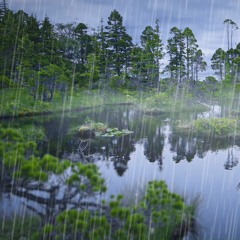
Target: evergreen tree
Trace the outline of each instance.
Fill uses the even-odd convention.
[[[18,80],[18,76],[17,69],[21,64],[22,60],[22,46],[23,40],[26,35],[26,31],[28,22],[28,15],[21,10],[14,14],[13,12],[9,10],[6,15],[2,19],[0,26],[1,44],[0,49],[1,61],[1,73],[16,81]]]
[[[139,46],[138,45],[134,45],[132,49],[131,56],[131,81],[130,85],[135,88],[136,86],[137,90],[141,90],[144,84],[144,53],[143,49]]]
[[[45,17],[41,24],[40,30],[40,34],[39,53],[39,69],[46,66],[50,64],[57,64],[59,67],[62,63],[60,56],[57,50],[58,50],[58,43],[55,32],[54,31],[54,27],[50,21],[48,17]]]
[[[201,50],[197,50],[197,52],[196,52],[194,57],[193,58],[193,64],[194,74],[193,73],[194,84],[197,80],[198,82],[198,75],[200,71],[205,71],[206,69],[207,64],[203,59],[203,54]]]
[[[240,82],[240,43],[238,43],[235,49],[232,49],[232,54],[231,52],[232,60],[231,59],[232,66],[231,64],[232,68],[232,74],[234,82],[235,83]]]
[[[103,19],[101,19],[100,26],[99,26],[95,35],[95,41],[96,39],[95,48],[94,53],[97,54],[99,59],[99,68],[100,74],[104,77],[102,78],[107,78],[107,74],[108,70],[107,67],[108,67],[109,49],[108,51],[107,37],[106,39],[107,34],[106,30],[103,24]]]
[[[213,70],[216,70],[215,74],[220,77],[221,82],[224,79],[225,75],[225,71],[226,57],[226,53],[223,49],[219,48],[218,48],[213,55],[211,59],[211,66]]]
[[[225,19],[223,23],[226,25],[227,31],[227,46],[226,57],[225,68],[226,76],[230,77],[232,80],[234,77],[234,64],[233,62],[234,58],[233,41],[233,34],[235,30],[238,30],[238,26],[237,25],[233,20],[229,19]]]
[[[197,47],[198,49],[197,41],[191,29],[187,27],[183,32],[183,33],[185,40],[185,45],[186,49],[185,53],[186,65],[186,74],[187,80],[194,79],[194,76],[192,71],[190,70],[193,69],[194,59],[194,58],[196,59],[197,55],[196,57]],[[192,72],[192,76],[190,77],[191,72]]]
[[[75,30],[76,24],[74,23],[69,23],[67,24],[57,24],[56,26],[56,30],[58,42],[58,51],[67,66],[71,69],[72,67],[72,65],[74,65],[79,62],[78,55],[78,43],[76,39],[75,38]]]
[[[12,72],[13,60],[14,62],[13,55],[14,51],[16,48],[15,42],[16,38],[16,33],[17,25],[14,13],[13,12],[9,10],[7,13],[2,15],[0,23],[0,71],[0,75],[4,75],[10,78],[11,78]]]
[[[30,16],[29,16],[27,20],[26,33],[29,37],[29,39],[35,43],[37,47],[38,43],[39,45],[40,39],[40,28],[39,23],[36,18],[32,15]]]
[[[123,73],[127,73],[130,64],[129,63],[130,59],[129,57],[131,52],[132,44],[132,40],[131,36],[126,33],[126,30],[122,22],[122,17],[115,9],[114,12],[113,10],[108,18],[108,20],[106,28],[106,39],[109,52],[109,60],[108,64],[113,71],[119,76]]]
[[[184,36],[181,30],[176,27],[174,27],[170,30],[170,34],[174,36],[173,37],[169,39],[168,38],[167,52],[168,53],[170,58],[169,63],[166,68],[166,70],[170,73],[170,77],[175,80],[179,83],[181,83],[185,74],[185,47]]]
[[[22,57],[21,58],[21,66],[19,66],[18,71],[20,71],[25,74],[29,74],[25,72],[27,71],[28,72],[34,70],[32,71],[37,71],[39,68],[39,56],[40,36],[40,27],[36,17],[32,16],[28,16],[27,19],[26,27],[25,28],[25,32],[22,37],[20,43]]]
[[[229,19],[225,19],[224,22],[225,25],[226,23],[227,31],[227,49],[228,51],[233,48],[232,44],[233,32],[234,31],[238,29],[238,26],[237,25],[233,20]]]
[[[87,25],[83,23],[80,23],[75,27],[74,32],[74,36],[78,44],[78,49],[75,50],[78,52],[78,60],[77,60],[82,66],[86,63],[87,59],[87,55],[91,52],[92,48],[91,43],[91,38],[88,34],[88,29]]]
[[[141,38],[141,45],[143,49],[143,64],[142,74],[144,74],[144,77],[150,86],[157,87],[158,87],[159,90],[160,72],[160,61],[163,57],[163,46],[162,42],[160,38],[159,32],[158,19],[156,22],[156,27],[154,30],[151,26],[147,26],[142,33]]]

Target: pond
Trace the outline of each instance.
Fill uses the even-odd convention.
[[[3,124],[7,124],[27,130],[34,127],[33,133],[39,132],[35,137],[39,144],[39,151],[43,153],[48,152],[61,158],[84,162],[94,162],[99,168],[107,183],[108,190],[106,198],[113,194],[125,194],[127,201],[138,201],[148,181],[155,179],[165,181],[171,190],[180,194],[190,201],[199,195],[201,200],[198,209],[198,216],[197,216],[199,231],[201,235],[200,239],[240,239],[240,231],[238,227],[240,223],[240,167],[238,163],[240,154],[240,138],[225,138],[210,136],[195,136],[190,130],[180,131],[176,127],[176,123],[185,123],[201,117],[218,116],[225,116],[221,106],[214,106],[210,112],[201,114],[197,113],[166,113],[159,115],[147,115],[132,106],[106,106],[101,108],[92,109],[80,112],[75,112],[32,118],[21,119]],[[127,129],[134,133],[121,137],[112,137],[85,139],[80,139],[71,131],[89,119],[107,124],[110,128]],[[1,198],[1,211],[14,209],[22,203],[21,199],[15,199],[12,204],[8,202],[10,198]]]

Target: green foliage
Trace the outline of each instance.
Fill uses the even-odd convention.
[[[88,124],[88,126],[92,129],[97,132],[102,132],[106,131],[107,127],[107,125],[103,123],[99,122],[96,122],[88,118],[84,121]]]
[[[20,167],[25,158],[25,156],[30,156],[34,153],[36,146],[36,144],[28,142],[25,142],[23,138],[20,133],[19,133],[15,130],[10,128],[4,129],[5,128],[0,128],[0,163],[3,163],[6,167],[12,169],[10,168],[16,169],[11,173],[14,174],[18,167]]]
[[[45,138],[45,133],[43,127],[37,126],[30,124],[32,125],[25,125],[18,129],[17,129],[19,133],[23,136],[25,136],[26,140],[29,141],[39,142],[44,140]]]
[[[78,130],[81,136],[92,136],[93,134],[98,137],[118,137],[126,135],[133,133],[133,132],[126,129],[119,130],[118,128],[109,128],[106,124],[99,122],[95,122],[92,120],[88,118],[85,120],[86,124],[82,125]]]
[[[226,53],[223,49],[219,48],[218,48],[213,55],[211,60],[212,64],[211,65],[212,69],[216,71],[215,75],[219,76],[221,82],[224,78],[224,71],[226,60]]]
[[[182,197],[169,191],[165,182],[161,181],[154,181],[149,183],[145,196],[139,205],[126,207],[122,203],[124,195],[120,195],[116,197],[113,196],[110,202],[100,204],[94,203],[95,209],[90,207],[91,211],[86,209],[81,211],[76,209],[66,210],[60,213],[56,219],[56,224],[51,224],[47,223],[42,230],[38,233],[38,237],[48,238],[53,237],[56,239],[63,237],[69,239],[94,239],[99,240],[112,238],[125,239],[129,237],[132,239],[149,239],[148,236],[152,239],[169,239],[176,233],[176,229],[191,218],[193,213],[189,210]],[[0,128],[0,159],[4,164],[7,169],[11,169],[12,173],[18,180],[22,179],[30,181],[46,181],[51,173],[61,174],[66,168],[71,168],[71,173],[67,178],[67,182],[68,186],[78,187],[81,192],[82,196],[88,196],[88,194],[96,192],[104,192],[107,190],[104,179],[102,178],[96,165],[79,163],[73,164],[66,160],[60,161],[56,157],[46,154],[41,158],[34,155],[34,150],[37,145],[32,142],[26,142],[19,132],[13,129],[6,129]]]
[[[107,128],[105,132],[99,136],[104,137],[118,137],[126,135],[133,133],[134,132],[130,131],[127,129],[118,130],[118,128]]]
[[[167,95],[169,94],[163,93],[156,93],[158,94],[153,94],[152,96],[147,98],[146,101],[147,108],[148,107],[156,107],[169,106],[171,104],[171,100],[169,96]]]
[[[156,25],[155,28],[150,27],[152,26],[147,26],[142,33],[140,37],[141,41],[141,45],[142,49],[139,49],[135,48],[136,53],[137,57],[134,57],[137,62],[133,64],[133,72],[137,72],[141,74],[141,84],[142,84],[149,87],[158,87],[159,76],[160,74],[159,70],[160,66],[160,61],[163,57],[163,46],[162,41],[160,37],[159,23],[159,19],[155,21]]]
[[[166,183],[162,181],[153,181],[149,183],[146,194],[145,201],[146,209],[151,209],[151,212],[153,221],[151,226],[152,232],[152,239],[170,239],[177,234],[176,231],[180,226],[185,227],[189,230],[189,221],[193,216],[189,214],[188,210],[189,206],[184,203],[184,199],[179,195],[175,193],[170,192],[167,187]],[[160,229],[156,226],[162,226]]]
[[[90,192],[104,192],[107,190],[104,179],[102,178],[100,173],[98,169],[95,164],[90,164],[76,163],[76,164],[72,166],[72,173],[67,180],[67,184],[75,186],[80,186],[81,190],[87,191]]]
[[[13,86],[12,80],[11,82],[10,79],[6,76],[2,75],[1,77],[0,75],[0,90],[5,88],[9,88]]]
[[[212,118],[206,119],[202,118],[204,119],[198,119],[194,121],[193,125],[195,129],[198,133],[205,134],[217,134],[215,135],[224,137],[230,135],[238,134],[239,132],[239,128],[237,127],[237,123],[238,123],[236,119],[228,118]]]
[[[48,226],[48,230],[51,230],[50,234],[54,234],[56,239],[60,238],[64,235],[66,239],[93,239],[100,240],[107,239],[110,232],[110,226],[105,216],[102,216],[98,213],[93,214],[88,210],[81,211],[75,210],[66,210],[57,216],[57,222],[56,226]]]
[[[105,183],[103,178],[101,178],[98,168],[93,164],[84,165],[83,163],[72,164],[67,160],[61,160],[49,154],[45,154],[42,158],[35,155],[36,144],[32,141],[26,141],[19,132],[14,129],[10,128],[0,128],[0,167],[2,162],[6,168],[6,172],[8,169],[12,176],[19,180],[23,179],[29,181],[35,180],[40,181],[47,181],[50,174],[62,174],[66,169],[71,168],[72,174],[69,175],[66,180],[69,185],[81,186],[82,191],[83,190],[95,192],[102,192],[106,191]]]
[[[13,177],[19,178],[17,180],[23,179],[45,181],[48,179],[48,173],[53,172],[51,173],[55,173],[58,169],[59,160],[56,158],[48,154],[46,154],[41,158],[35,156],[36,143],[32,141],[27,141],[22,137],[21,133],[14,129],[8,128],[0,128],[0,160],[11,173]]]
[[[99,73],[100,75],[99,69],[99,65],[100,65],[99,61],[99,57],[95,54],[92,53],[87,56],[86,70],[87,71],[83,73],[82,72],[81,77],[83,77],[84,81],[82,84],[81,82],[81,86],[85,86],[84,85],[88,87],[88,89],[91,89],[96,88],[96,84],[99,79]],[[84,83],[85,81],[87,83]]]
[[[123,19],[119,12],[115,9],[110,13],[110,16],[108,17],[107,26],[105,27],[106,31],[106,41],[107,47],[109,50],[105,52],[109,54],[106,57],[108,61],[107,64],[107,68],[111,69],[115,72],[118,77],[122,75],[121,74],[129,64],[129,60],[128,56],[130,55],[132,45],[133,45],[132,41],[132,37],[126,33],[126,29],[123,25]],[[115,86],[117,82],[117,80],[110,84]]]
[[[14,219],[6,218],[2,215],[0,219],[1,223],[0,240],[13,239],[35,239],[36,233],[39,229],[40,224],[41,220],[36,217],[25,216],[23,219],[21,216],[15,216],[15,218]]]
[[[182,197],[175,193],[170,192],[165,182],[161,181],[153,181],[148,183],[148,187],[145,196],[140,204],[136,206],[123,206],[122,203],[124,196],[120,195],[116,197],[112,196],[111,201],[100,210],[90,211],[86,209],[81,211],[75,209],[71,210],[67,210],[59,214],[56,220],[57,224],[51,226],[47,225],[45,228],[45,232],[51,231],[52,235],[57,237],[64,236],[71,239],[75,238],[88,240],[89,239],[114,239],[116,238],[120,240],[131,239],[148,239],[155,240],[179,238],[188,231],[193,220],[195,212],[193,206],[186,206]]]
[[[170,73],[170,77],[180,83],[182,79],[185,74],[185,68],[186,68],[184,60],[185,58],[184,53],[185,55],[185,48],[184,35],[182,32],[182,30],[177,28],[178,27],[175,27],[171,28],[170,33],[172,37],[168,39],[167,52],[169,54],[170,58],[169,64],[167,65],[166,70]]]

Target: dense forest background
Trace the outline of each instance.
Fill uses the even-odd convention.
[[[43,21],[39,21],[35,16],[29,15],[21,10],[14,12],[8,8],[5,0],[0,4],[0,32],[1,36],[0,53],[0,88],[6,88],[17,85],[26,88],[35,99],[40,99],[45,101],[52,100],[54,91],[59,90],[62,95],[75,89],[110,89],[133,89],[142,90],[154,88],[160,91],[164,91],[170,86],[181,86],[186,83],[194,89],[199,80],[199,73],[206,71],[207,63],[204,59],[204,54],[198,45],[193,32],[189,27],[182,30],[176,27],[170,28],[170,36],[165,46],[162,41],[158,18],[155,22],[155,26],[146,26],[140,37],[140,44],[133,44],[132,38],[127,32],[123,22],[123,17],[116,9],[111,12],[105,25],[103,18],[95,30],[84,23],[52,24],[50,19],[46,16]],[[207,88],[215,89],[218,83],[224,83],[237,89],[240,79],[240,42],[234,48],[232,42],[234,31],[238,29],[237,24],[230,19],[226,19],[223,24],[226,24],[228,43],[228,51],[217,48],[211,59],[211,68],[215,71],[215,76],[209,76],[201,80],[201,85],[208,85]],[[163,59],[167,60],[166,66],[162,65]]]

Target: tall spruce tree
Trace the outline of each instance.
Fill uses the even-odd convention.
[[[141,38],[141,44],[143,51],[142,71],[143,77],[148,85],[154,87],[158,87],[159,89],[160,73],[160,60],[162,59],[163,55],[163,45],[160,37],[159,30],[158,21],[157,19],[155,28],[154,30],[151,26],[147,26],[142,33]]]
[[[235,49],[232,49],[232,55],[231,53],[232,59],[232,70],[233,82],[235,83],[239,83],[240,81],[240,43],[238,43]]]
[[[70,69],[72,66],[72,64],[76,64],[78,60],[78,44],[74,36],[75,36],[74,29],[75,31],[76,24],[74,23],[69,23],[65,24],[57,24],[56,26],[56,30],[58,42],[58,51],[61,56],[69,67]]]
[[[197,47],[198,49],[197,41],[191,29],[187,27],[183,32],[183,34],[185,41],[185,48],[186,48],[185,52],[186,70],[186,74],[187,80],[193,80],[194,78],[193,72],[191,70],[192,68],[193,70],[194,59],[196,59]],[[192,73],[192,77],[191,75],[191,71]]]
[[[233,32],[238,29],[238,26],[237,25],[233,20],[229,19],[225,19],[223,23],[226,25],[227,31],[227,49],[228,51],[233,48],[232,39],[233,41]]]
[[[79,63],[83,65],[86,63],[87,59],[87,55],[92,51],[91,38],[89,34],[88,33],[88,29],[87,25],[83,23],[79,23],[75,28],[74,30],[75,38],[77,41],[78,45],[78,49],[75,50],[78,52]]]
[[[185,47],[184,36],[181,30],[176,27],[174,27],[170,30],[170,34],[173,35],[169,40],[168,38],[167,52],[169,56],[169,63],[166,67],[166,69],[170,74],[171,79],[175,80],[179,83],[181,83],[185,74],[186,69],[185,66]]]
[[[225,75],[226,59],[226,53],[223,49],[219,48],[218,48],[213,55],[211,59],[211,66],[214,71],[215,69],[215,73],[219,78],[221,82],[224,79]]]
[[[206,69],[207,65],[206,61],[203,60],[203,54],[201,50],[199,49],[198,49],[193,57],[193,78],[194,84],[197,80],[198,81],[199,72],[207,70]]]
[[[126,73],[128,70],[130,58],[131,48],[132,50],[132,40],[131,36],[126,33],[126,29],[123,25],[123,21],[122,17],[119,13],[118,11],[114,10],[114,12],[113,10],[108,18],[108,20],[106,28],[106,35],[107,47],[109,51],[109,60],[108,64],[113,71],[119,76],[123,73]]]
[[[40,34],[39,53],[39,69],[46,66],[50,64],[55,64],[60,65],[61,59],[59,54],[57,50],[58,50],[58,43],[55,31],[54,30],[54,26],[50,21],[48,17],[46,16],[42,22],[40,26]]]
[[[104,23],[103,19],[101,19],[100,24],[97,29],[96,35],[95,38],[97,42],[96,41],[95,47],[94,53],[97,54],[99,59],[99,67],[100,75],[101,75],[103,79],[105,79],[107,78],[108,66],[109,50],[106,48],[108,48],[107,39],[106,40],[107,33],[103,23]]]

